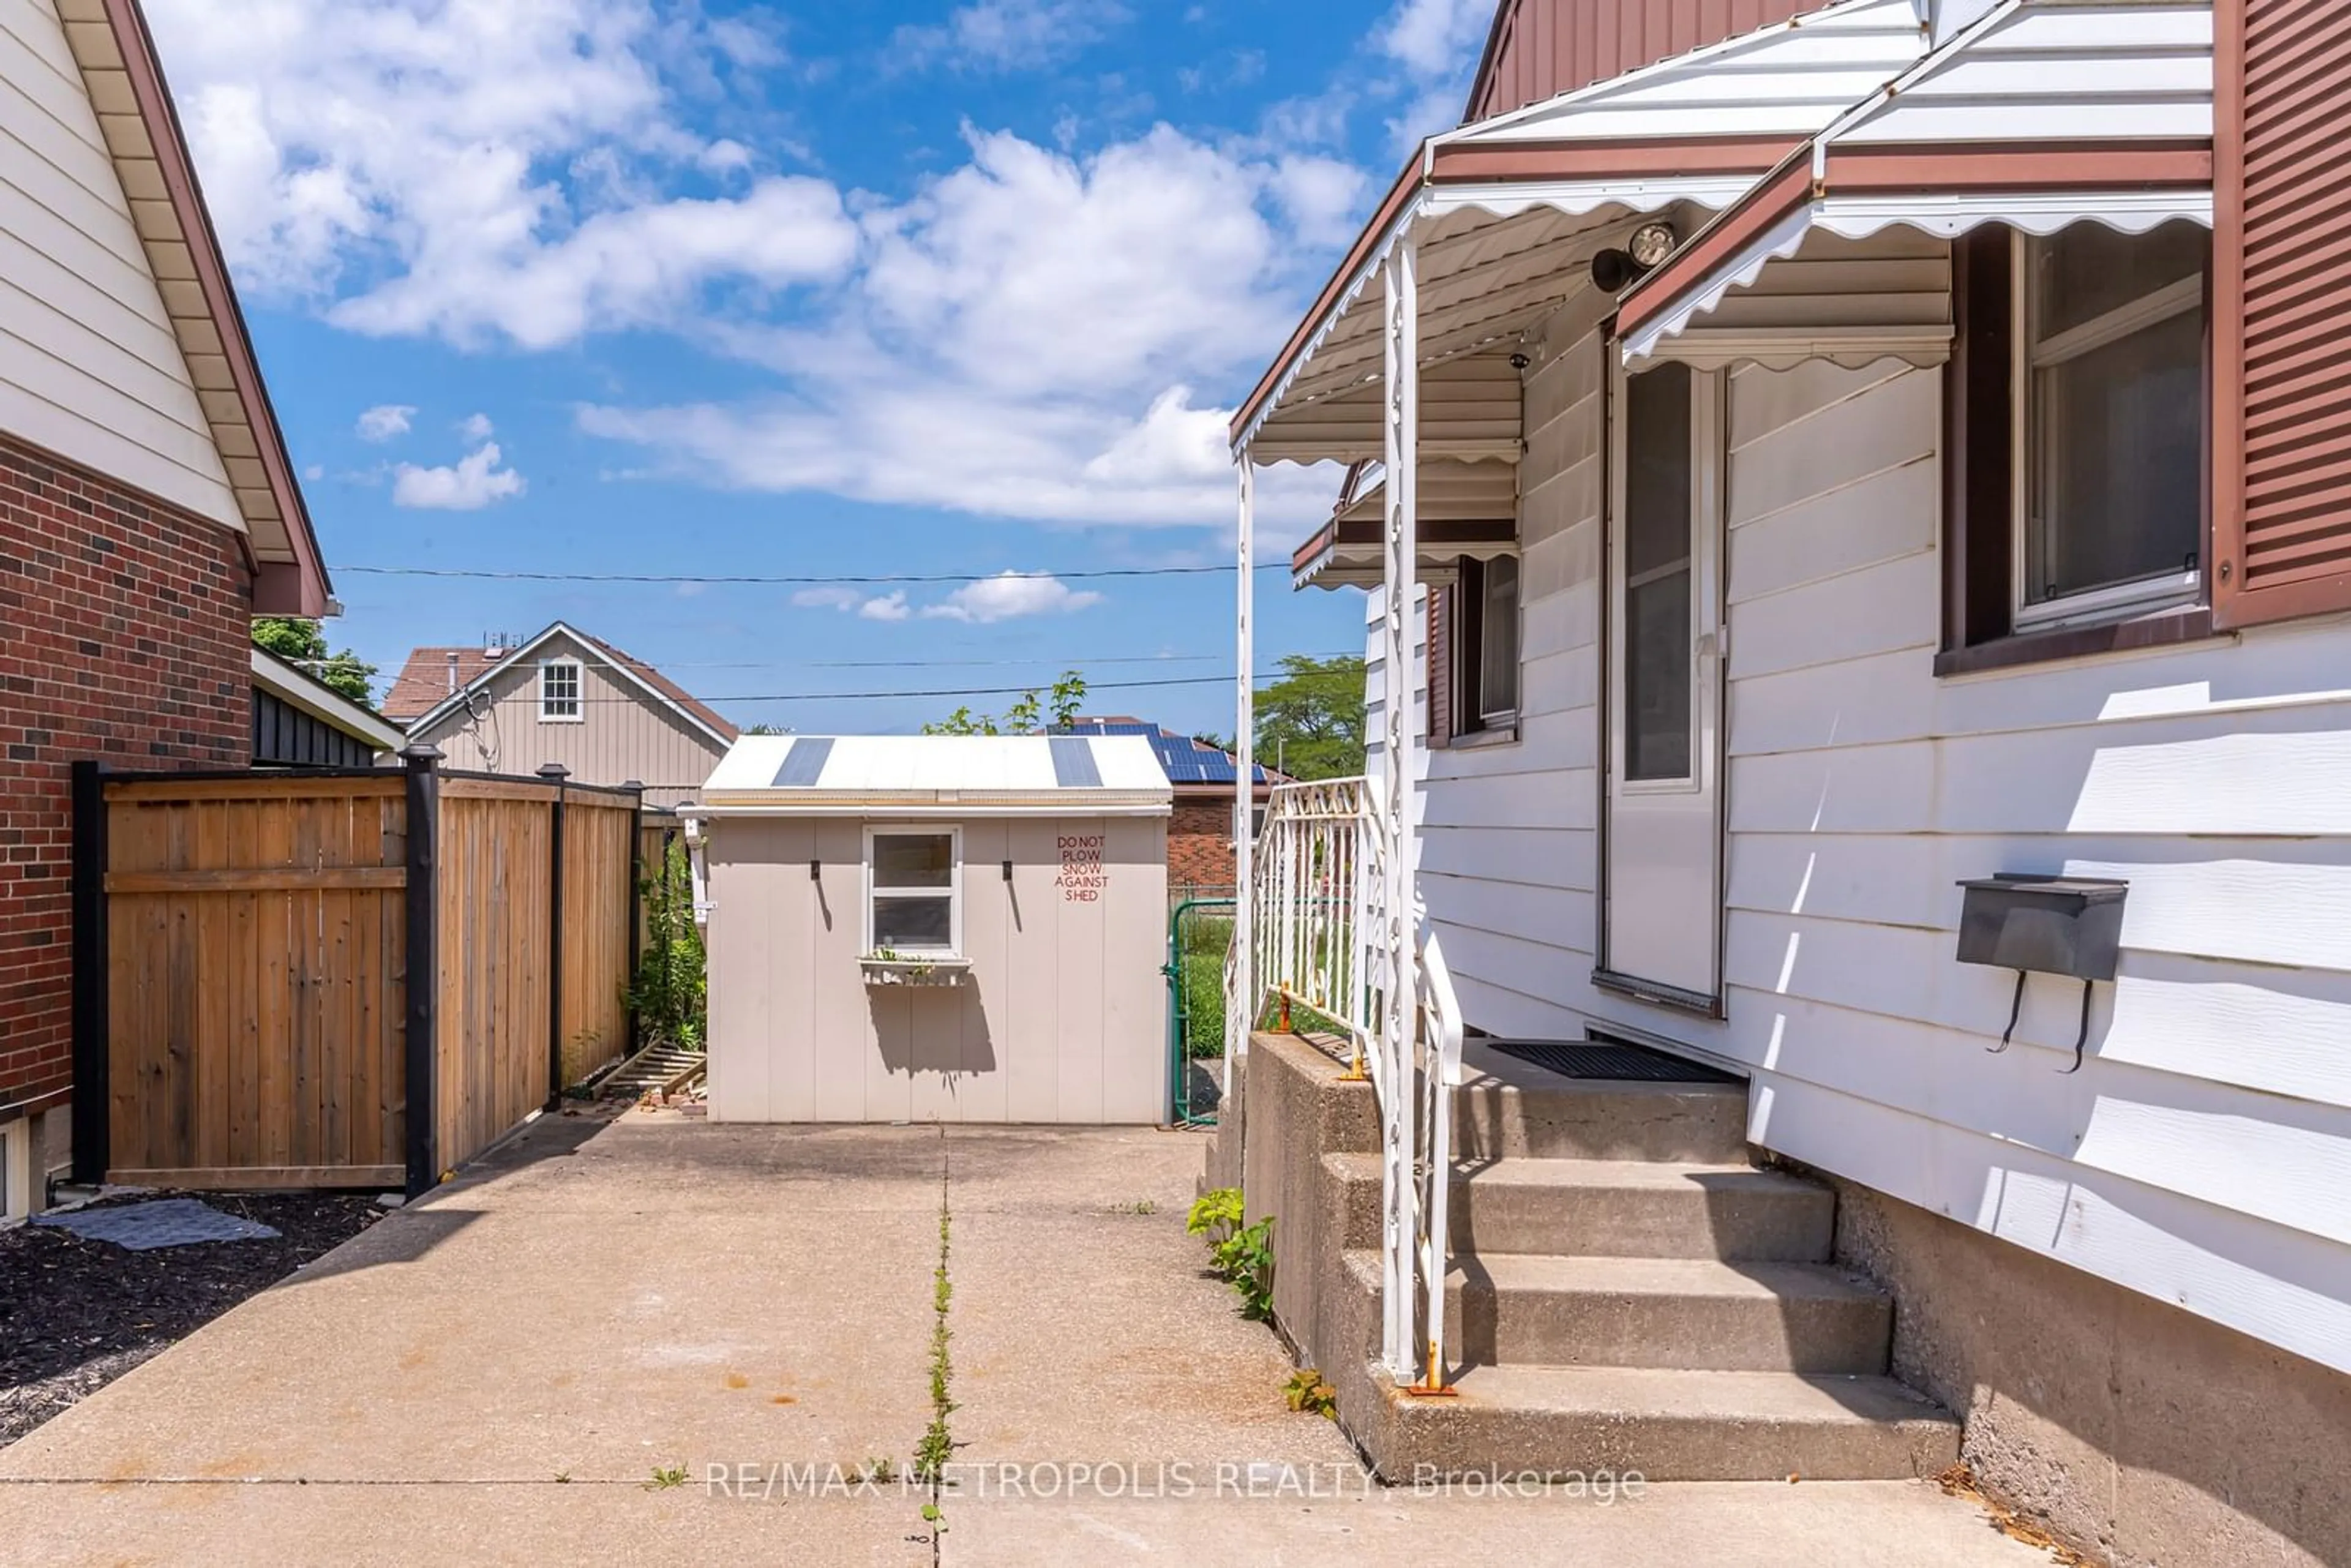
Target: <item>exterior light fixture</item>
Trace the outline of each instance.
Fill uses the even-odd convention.
[[[1634,231],[1625,246],[1633,260],[1645,271],[1658,265],[1671,253],[1677,240],[1672,225],[1662,221],[1645,223]]]

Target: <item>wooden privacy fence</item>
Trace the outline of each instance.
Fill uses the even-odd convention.
[[[119,775],[75,765],[75,1163],[78,1180],[210,1186],[402,1186],[413,1197],[631,1045],[624,994],[638,949],[639,791],[569,784],[558,768],[527,779],[445,771],[429,746],[404,754],[404,769]]]

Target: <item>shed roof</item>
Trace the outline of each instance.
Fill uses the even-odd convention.
[[[1166,776],[1149,742],[1140,735],[746,737],[737,740],[705,783],[703,805],[687,809],[692,815],[879,815],[935,817],[1019,815],[1165,815],[1173,797]]]

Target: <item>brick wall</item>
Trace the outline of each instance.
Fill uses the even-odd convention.
[[[1228,798],[1209,801],[1176,799],[1168,829],[1168,881],[1172,889],[1188,886],[1229,890],[1235,876],[1234,850],[1229,837],[1233,805]]]
[[[244,766],[250,743],[249,581],[238,539],[228,531],[119,490],[101,478],[0,441],[0,1113],[71,1085],[69,763],[91,756],[125,769]]]

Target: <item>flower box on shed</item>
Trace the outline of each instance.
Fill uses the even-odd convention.
[[[969,958],[945,955],[923,958],[863,956],[859,960],[867,987],[887,986],[955,987],[964,984],[971,967]]]

